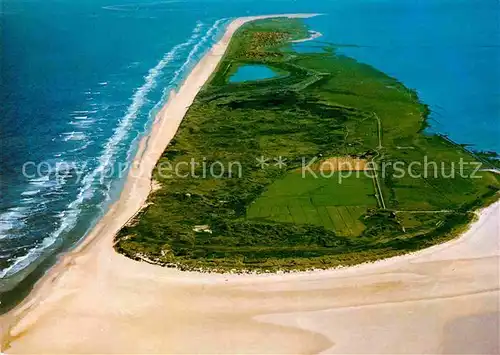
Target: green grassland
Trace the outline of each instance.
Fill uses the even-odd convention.
[[[257,200],[251,203],[246,215],[247,219],[252,220],[272,221],[299,224],[307,224],[320,226],[346,236],[355,236],[360,235],[364,228],[361,218],[370,208],[376,207],[376,202],[372,180],[365,176],[345,178],[339,180],[336,176],[328,177],[319,176],[316,178],[310,175],[303,177],[300,172],[292,171],[272,184]]]
[[[252,22],[242,27],[234,36],[224,58],[187,113],[177,134],[159,161],[153,177],[162,187],[151,194],[148,205],[116,237],[116,250],[132,258],[153,261],[158,264],[198,270],[277,270],[321,268],[360,263],[418,250],[452,238],[473,219],[472,211],[495,200],[500,186],[497,175],[484,171],[476,174],[481,178],[435,176],[421,165],[411,171],[424,177],[399,176],[395,163],[423,162],[424,157],[439,164],[438,172],[450,172],[459,161],[474,162],[479,158],[440,136],[423,133],[429,111],[414,92],[396,80],[373,68],[336,53],[333,47],[317,53],[294,52],[288,41],[307,36],[307,29],[299,19],[275,19]],[[340,171],[327,177],[303,175],[300,168],[304,159],[340,156],[359,157],[378,164],[375,172],[344,177]],[[278,78],[230,84],[229,79],[240,65],[265,64],[281,74]],[[179,170],[188,177],[165,174],[165,162],[174,166],[192,159],[200,163],[191,170],[187,163]],[[217,161],[226,169],[214,169],[220,176],[209,175],[201,162],[208,166]],[[257,164],[256,157],[268,157],[268,166],[263,169]],[[280,156],[286,158],[286,166],[275,166],[272,159]],[[468,165],[463,172],[471,174],[475,169]],[[195,226],[208,226],[209,231],[201,231]]]

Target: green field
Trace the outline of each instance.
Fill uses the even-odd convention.
[[[484,171],[477,174],[480,178],[447,176],[459,162],[474,163],[480,160],[489,164],[487,154],[474,154],[443,137],[425,133],[429,111],[413,90],[374,68],[338,54],[332,44],[319,53],[299,53],[292,50],[288,41],[306,36],[307,28],[299,19],[274,19],[248,23],[238,30],[219,66],[191,106],[176,135],[158,163],[153,177],[161,187],[150,195],[147,206],[116,237],[116,250],[134,259],[147,259],[159,264],[199,270],[265,270],[326,268],[369,261],[418,250],[453,238],[474,218],[473,210],[498,199],[499,175]],[[330,178],[301,176],[301,164],[315,157],[342,157],[362,159],[377,166],[373,177],[363,175],[339,178],[343,173],[335,173]],[[268,65],[281,74],[278,78],[230,84],[229,79],[239,66],[248,64]],[[201,163],[190,170],[187,162],[193,160],[209,165],[215,162],[227,167],[236,162],[242,167],[238,174],[225,170],[216,176],[208,174]],[[426,159],[442,165],[444,173],[434,177],[424,165],[415,165],[400,176],[397,163],[407,167]],[[166,176],[161,168],[166,163],[174,167],[184,163],[179,175]],[[256,164],[257,157],[266,157],[270,163],[264,168]],[[271,164],[279,156],[286,158],[286,166]],[[469,164],[462,172],[470,174],[476,170]]]
[[[337,174],[327,177],[307,175],[303,177],[301,172],[292,171],[269,186],[267,190],[255,201],[250,205],[246,216],[248,220],[259,219],[280,222],[317,225],[336,232],[340,235],[351,236],[360,235],[365,228],[360,219],[370,207],[376,207],[376,202],[372,179],[366,176],[343,178],[339,178]]]

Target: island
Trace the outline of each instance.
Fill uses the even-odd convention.
[[[149,134],[142,139],[122,193],[91,232],[74,249],[62,255],[23,301],[0,317],[0,351],[10,353],[294,353],[498,353],[498,292],[499,288],[498,201],[499,180],[495,153],[476,153],[442,135],[430,134],[426,129],[431,111],[412,89],[372,67],[341,54],[334,44],[301,41],[318,35],[301,20],[314,14],[288,14],[238,18],[230,23],[222,37],[198,63],[157,115]]]
[[[479,157],[441,135],[426,133],[430,109],[418,99],[417,93],[377,69],[340,54],[333,44],[303,50],[294,48],[300,39],[308,37],[310,32],[302,20],[297,18],[272,18],[250,22],[237,29],[221,62],[190,107],[177,133],[159,160],[154,171],[154,189],[144,207],[116,236],[115,249],[131,258],[187,270],[210,271],[259,272],[322,269],[363,263],[419,250],[454,238],[474,219],[474,210],[497,200],[499,185],[498,175],[485,166]]]

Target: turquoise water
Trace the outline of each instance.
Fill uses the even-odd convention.
[[[499,25],[500,2],[493,0],[476,1],[450,0],[441,1],[407,0],[269,1],[232,0],[124,1],[87,0],[29,1],[3,0],[2,5],[2,52],[0,104],[0,145],[2,158],[0,162],[0,293],[10,290],[34,270],[41,261],[79,241],[119,195],[126,169],[122,164],[131,160],[137,148],[137,141],[149,131],[153,117],[172,89],[178,85],[194,65],[221,34],[231,19],[238,16],[291,12],[320,12],[326,15],[307,20],[313,30],[320,31],[324,36],[300,47],[324,41],[335,43],[340,52],[372,65],[414,88],[432,110],[431,130],[445,133],[458,142],[472,144],[478,149],[500,151],[500,68]]]
[[[238,67],[236,72],[230,77],[229,82],[234,83],[238,82],[242,82],[256,80],[261,80],[273,78],[278,76],[277,73],[267,66],[261,65],[244,65],[239,67]]]

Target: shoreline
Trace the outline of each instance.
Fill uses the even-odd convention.
[[[306,38],[294,40],[290,41],[290,43],[301,43],[309,41],[315,40],[315,39],[323,36],[321,32],[310,30],[309,32],[310,36]]]
[[[195,66],[180,86],[178,91],[172,90],[168,99],[156,116],[148,135],[142,138],[122,190],[118,199],[111,205],[109,209],[87,236],[73,248],[57,257],[56,263],[46,271],[44,275],[38,280],[25,298],[11,310],[0,316],[0,320],[19,309],[30,308],[34,302],[34,298],[43,293],[44,283],[52,283],[58,276],[71,262],[71,258],[76,257],[90,248],[108,238],[108,245],[112,247],[114,235],[136,215],[144,206],[153,187],[152,172],[158,160],[174,136],[190,106],[201,89],[210,78],[217,67],[228,46],[233,34],[245,23],[261,19],[285,17],[292,18],[308,18],[320,15],[316,13],[294,13],[292,14],[277,14],[243,17],[236,18],[228,25],[219,41],[215,43]],[[0,336],[4,331],[0,326]],[[0,337],[0,347],[2,342]],[[106,231],[103,230],[106,225]]]
[[[480,219],[470,224],[465,232],[453,240],[409,254],[346,268],[289,273],[236,275],[183,272],[135,261],[116,253],[113,248],[114,235],[140,211],[153,187],[151,173],[157,161],[175,134],[184,116],[197,94],[213,73],[226,49],[232,35],[244,23],[257,19],[275,17],[307,17],[315,15],[291,14],[238,18],[228,26],[223,36],[193,69],[177,93],[173,92],[157,116],[149,134],[141,140],[134,162],[120,197],[87,237],[73,250],[61,256],[59,261],[37,283],[28,297],[12,310],[0,317],[0,322],[6,325],[0,331],[5,337],[0,346],[11,343],[17,346],[13,351],[26,349],[34,351],[47,334],[56,334],[57,324],[52,324],[52,317],[61,320],[60,329],[68,329],[65,322],[73,322],[77,327],[72,331],[78,333],[79,312],[88,312],[79,320],[83,322],[92,312],[99,321],[83,329],[93,335],[91,326],[108,322],[96,317],[122,320],[128,317],[139,324],[150,316],[155,322],[154,313],[147,313],[135,301],[148,303],[148,287],[159,284],[158,289],[150,288],[149,293],[156,294],[152,303],[157,311],[169,301],[180,302],[181,312],[191,298],[196,306],[199,300],[193,294],[191,287],[200,292],[205,287],[214,289],[206,304],[202,303],[200,307],[220,306],[215,298],[231,284],[227,290],[235,299],[230,299],[235,305],[242,292],[257,294],[256,300],[265,304],[248,308],[245,320],[238,318],[238,322],[256,334],[275,330],[298,352],[319,352],[340,344],[335,336],[308,323],[286,318],[297,318],[300,312],[329,312],[336,307],[326,307],[327,302],[339,302],[335,300],[315,300],[314,287],[326,292],[323,285],[315,283],[336,281],[330,286],[337,290],[344,282],[347,289],[352,286],[345,276],[364,279],[380,270],[390,269],[396,265],[422,263],[417,260],[428,258],[472,242],[481,242],[476,235],[481,227],[493,225],[500,205],[498,201],[479,211]],[[292,300],[290,305],[268,304],[260,298],[259,293],[268,292],[276,297],[281,288],[288,292],[298,292],[303,288],[297,280],[314,286],[307,295],[318,304],[313,307],[298,305]],[[381,288],[392,287],[394,280],[385,272],[377,275]],[[92,350],[92,345],[82,343],[78,338],[81,334],[70,334],[68,344],[78,344],[88,351]],[[169,345],[170,353],[183,350],[156,339],[156,348],[165,351]],[[76,350],[62,340],[57,347],[48,350]],[[284,352],[282,348],[253,348],[259,352],[274,350]],[[174,310],[170,311],[181,324],[186,320]],[[203,315],[211,309],[202,311],[201,317],[195,318],[204,324]],[[102,337],[112,336],[119,342],[120,336],[103,333]],[[175,300],[169,299],[171,293],[182,296]],[[370,292],[371,283],[361,280]],[[143,323],[142,332],[152,331]],[[248,323],[247,318],[253,319],[258,325]],[[142,352],[149,352],[151,348],[141,348]],[[233,352],[238,352],[238,348],[228,347]],[[364,306],[360,300],[354,307]],[[462,260],[465,254],[461,252],[458,257]],[[23,345],[23,336],[29,339]],[[238,323],[228,323],[236,328]],[[208,351],[213,348],[206,343]],[[298,339],[289,339],[294,334]],[[113,297],[113,293],[124,297]],[[481,293],[488,288],[481,287]],[[109,294],[102,290],[116,292]],[[183,336],[189,338],[189,332]],[[471,291],[464,285],[464,290]]]
[[[473,342],[463,343],[480,332],[491,331],[486,342],[476,342],[482,353],[497,353],[491,347],[499,325],[491,315],[500,314],[499,291],[500,234],[497,219],[500,212],[500,200],[478,211],[478,217],[461,236],[448,242],[409,254],[351,267],[318,271],[265,274],[211,274],[181,271],[135,261],[115,252],[108,243],[99,243],[64,261],[61,272],[41,286],[38,292],[41,300],[33,300],[11,314],[8,332],[3,344],[15,353],[31,353],[42,350],[47,353],[80,351],[90,353],[122,352],[137,353],[201,353],[242,352],[251,350],[257,353],[331,353],[366,352],[378,345],[377,351],[402,352],[421,330],[425,333],[426,342],[419,342],[418,353],[437,353],[439,349],[452,349],[456,341],[473,353],[479,353]],[[465,331],[450,330],[453,344],[442,336],[448,331],[436,329],[436,321],[443,327],[463,327],[469,318],[480,323],[475,327],[466,324]],[[263,344],[241,342],[246,330],[254,340],[273,331],[273,341]],[[352,342],[352,334],[362,334],[366,339],[360,343]],[[221,348],[221,332],[230,339],[228,346]],[[399,335],[396,343],[392,332],[379,325],[383,323]],[[205,339],[201,342],[189,343],[192,336]],[[107,323],[111,333],[104,332],[101,327]],[[368,333],[376,330],[382,333],[372,337]],[[483,317],[490,325],[484,330]],[[97,340],[95,346],[84,339]],[[122,332],[126,332],[128,341],[122,338]],[[55,340],[47,345],[47,336]],[[135,339],[145,339],[136,344]]]

